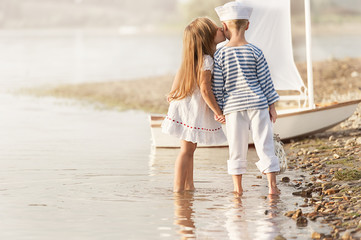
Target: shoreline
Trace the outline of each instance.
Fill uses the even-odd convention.
[[[70,84],[66,84],[55,86],[46,86],[20,89],[17,93],[28,95],[53,97],[73,99],[95,104],[102,108],[108,109],[123,110],[132,109],[141,110],[152,113],[165,114],[168,108],[168,103],[166,100],[166,96],[171,88],[174,76],[170,74],[157,77],[151,77],[132,80],[128,80],[105,82]],[[333,59],[322,61],[314,62],[313,66],[315,101],[317,103],[324,103],[354,100],[361,97],[361,58],[345,58],[343,59]],[[302,79],[307,79],[306,63],[296,63]],[[297,106],[297,103],[288,103],[278,107],[288,107]],[[296,91],[279,91],[279,93],[291,94]]]

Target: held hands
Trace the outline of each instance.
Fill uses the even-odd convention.
[[[167,95],[167,101],[169,104],[172,100],[171,95]]]
[[[214,115],[214,119],[219,122],[223,124],[225,124],[226,120],[224,115],[222,114],[219,115],[215,114]]]
[[[270,118],[273,123],[275,123],[277,118],[277,114],[274,104],[273,104],[269,106],[269,110]]]

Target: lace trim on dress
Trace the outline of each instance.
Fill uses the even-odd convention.
[[[191,126],[185,123],[181,122],[178,121],[167,116],[166,117],[165,119],[169,120],[175,123],[182,125],[191,129],[198,130],[211,131],[209,132],[218,131],[223,128],[221,127],[214,129],[200,128],[202,127]]]

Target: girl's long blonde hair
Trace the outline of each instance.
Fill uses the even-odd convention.
[[[214,22],[208,18],[204,17],[201,17],[194,20],[185,28],[183,38],[183,44],[182,63],[177,75],[178,79],[178,83],[169,94],[169,100],[180,100],[192,94],[196,86],[199,86],[201,71],[202,73],[203,61],[203,57],[205,54],[213,56],[215,50],[214,47],[214,39],[217,33],[218,28]]]

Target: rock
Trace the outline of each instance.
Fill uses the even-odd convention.
[[[347,210],[347,207],[344,205],[339,205],[338,208],[339,211],[343,211]]]
[[[319,218],[319,213],[315,212],[312,212],[308,214],[307,217],[311,220],[313,221],[317,219],[318,216]]]
[[[325,195],[331,195],[336,193],[340,191],[338,189],[334,189],[332,188],[330,189],[329,189],[325,191],[324,190]]]
[[[314,208],[315,213],[316,212],[320,210],[321,209],[321,205],[316,205]]]
[[[306,227],[308,223],[307,217],[306,219],[304,216],[299,216],[301,217],[298,217],[296,221],[296,225],[299,227]]]
[[[351,198],[352,197],[348,196],[344,195],[343,198],[345,201],[349,201]]]
[[[296,219],[302,216],[302,211],[303,210],[300,209],[296,210],[296,212],[292,215],[292,219]]]
[[[316,232],[313,232],[311,236],[312,239],[322,239],[324,236],[324,234]]]
[[[312,189],[306,189],[308,190],[296,191],[298,192],[293,192],[292,195],[296,196],[307,197],[311,198],[312,196]]]
[[[360,75],[357,71],[353,71],[350,76],[353,78],[359,77]]]
[[[288,240],[286,238],[281,235],[279,235],[277,236],[272,240]]]
[[[351,138],[347,140],[345,144],[347,146],[353,146],[355,144],[356,140],[356,138]]]
[[[325,174],[321,174],[320,176],[319,174],[319,179],[323,179],[327,178],[327,175]]]
[[[284,215],[288,217],[292,217],[292,215],[296,212],[294,211],[289,211],[284,214]]]
[[[285,182],[286,183],[290,182],[290,178],[288,177],[283,177],[281,180],[281,182]]]
[[[361,145],[361,137],[358,137],[355,142],[357,145]]]
[[[338,154],[334,153],[333,156],[334,159],[339,159],[340,157]]]
[[[350,240],[351,238],[351,232],[349,230],[345,231],[346,232],[342,235],[341,239],[344,240]]]
[[[324,183],[321,185],[324,191],[325,190],[332,188],[332,187],[336,185],[333,183]]]
[[[331,135],[328,140],[330,141],[334,141],[335,137],[332,135]]]

